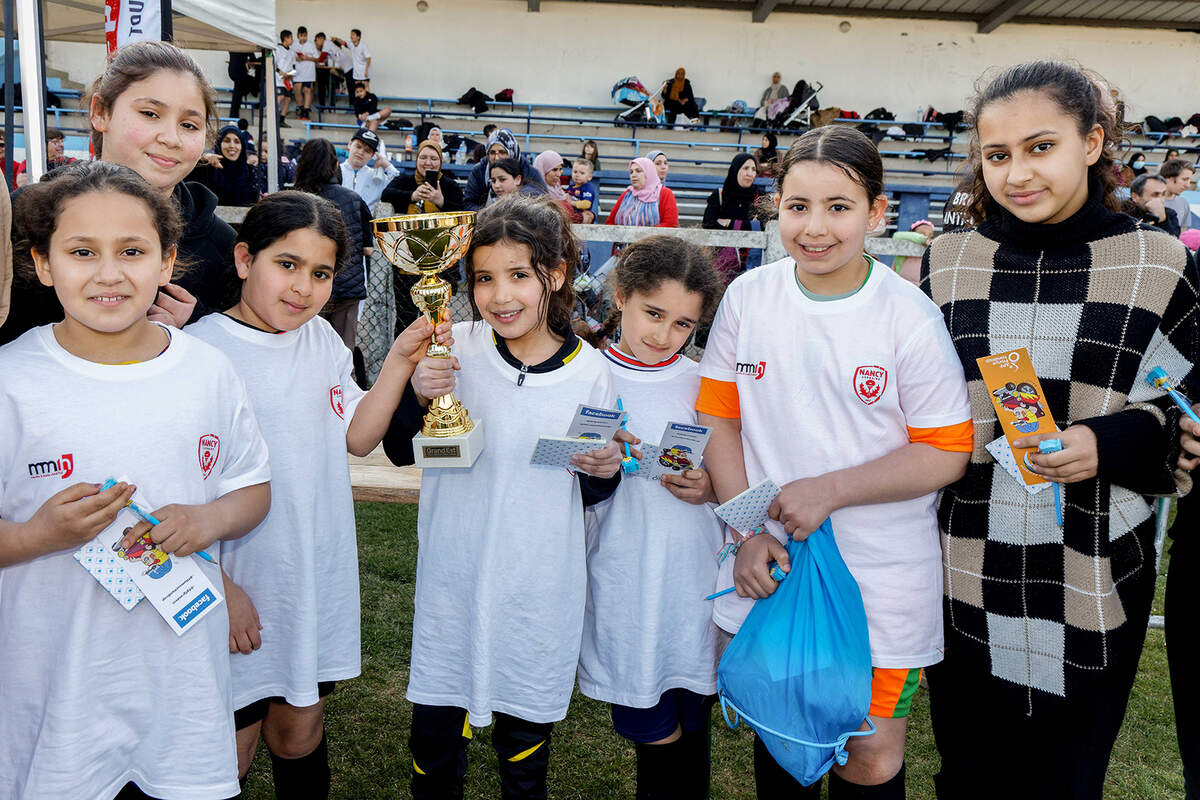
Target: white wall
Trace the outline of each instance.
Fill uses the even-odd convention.
[[[541,13],[527,13],[525,0],[428,0],[428,11],[419,13],[413,0],[276,0],[278,26],[347,36],[350,27],[360,27],[373,53],[372,88],[381,95],[457,97],[472,84],[489,93],[512,86],[518,101],[608,104],[611,85],[625,75],[636,74],[648,85],[670,76],[678,65],[686,67],[697,94],[708,98],[710,108],[719,108],[738,98],[755,105],[773,70],[780,70],[789,85],[802,76],[823,81],[822,103],[864,112],[882,104],[905,119],[926,103],[945,111],[963,108],[979,75],[989,67],[1038,58],[1071,58],[1102,73],[1123,92],[1134,116],[1192,114],[1188,90],[1200,82],[1200,37],[1167,31],[1006,24],[992,34],[978,35],[973,24],[916,20],[849,18],[850,31],[839,31],[840,17],[776,12],[763,24],[751,24],[749,12],[542,0]],[[70,71],[74,80],[89,81],[103,62],[100,46],[50,44],[51,64]],[[224,53],[204,53],[200,60],[217,85],[228,86]]]

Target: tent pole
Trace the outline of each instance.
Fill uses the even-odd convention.
[[[173,42],[173,21],[172,0],[160,0],[161,37],[161,41],[168,42]]]
[[[46,169],[45,128],[44,108],[45,104],[45,83],[43,59],[43,44],[39,0],[16,0],[16,18],[21,43],[20,56],[22,71],[23,111],[27,173],[31,183],[38,181]]]
[[[13,59],[15,27],[8,22],[15,18],[14,0],[3,0],[4,17],[6,21],[4,33],[4,51],[5,55],[4,78],[5,85],[4,98],[5,111],[4,120],[4,132],[6,147],[6,152],[3,166],[5,182],[9,188],[13,186],[14,159],[12,154],[15,141],[14,109],[15,101],[15,88],[14,84],[15,72]]]
[[[266,118],[265,123],[267,132],[265,135],[271,143],[267,166],[268,188],[269,193],[277,192],[280,188],[278,167],[283,153],[279,130],[279,119],[277,105],[275,70],[275,62],[273,51],[264,49],[264,86],[263,107]]]

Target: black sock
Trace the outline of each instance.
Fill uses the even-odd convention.
[[[308,755],[292,759],[287,759],[270,752],[276,800],[326,800],[329,796],[331,775],[328,760],[327,743],[324,731],[321,740],[317,747]]]
[[[851,783],[831,770],[829,774],[830,792],[830,800],[905,800],[905,766],[903,762],[897,774],[884,783],[876,785],[862,785]]]
[[[414,704],[409,746],[413,761],[413,769],[410,785],[413,800],[461,800],[463,796],[463,784],[467,767],[467,747],[469,742],[466,709],[454,707]]]
[[[679,772],[682,790],[681,796],[687,800],[708,800],[710,792],[711,774],[711,718],[702,730],[683,731],[681,741],[685,744],[680,758],[686,761]]]
[[[686,744],[682,737],[673,742],[660,744],[635,743],[637,759],[636,784],[636,800],[683,800],[686,796],[681,781],[686,769],[682,762],[686,752]]]
[[[759,737],[754,736],[754,765],[756,793],[758,800],[776,800],[781,797],[816,800],[820,797],[821,781],[817,780],[810,786],[804,787],[789,773],[779,765]]]
[[[550,739],[553,723],[535,723],[505,714],[497,713],[492,734],[492,745],[497,754],[502,800],[547,800],[547,775],[550,752]]]

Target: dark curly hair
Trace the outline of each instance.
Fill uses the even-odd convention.
[[[295,230],[310,229],[334,242],[336,247],[336,259],[333,266],[335,275],[346,264],[349,239],[340,209],[331,201],[307,192],[292,190],[285,190],[265,197],[250,208],[240,227],[235,241],[245,243],[252,257]]]
[[[324,187],[338,171],[338,163],[336,147],[328,140],[323,138],[314,138],[305,143],[297,160],[294,184],[295,189],[319,195]]]
[[[689,292],[700,294],[702,298],[701,318],[697,322],[702,325],[714,313],[724,291],[724,282],[713,267],[711,256],[706,249],[670,235],[661,234],[646,237],[625,248],[608,279],[614,293],[619,292],[627,300],[632,294],[654,292],[668,280],[677,281]],[[613,335],[619,327],[622,312],[614,309],[595,338],[598,342]]]
[[[538,320],[545,319],[550,330],[559,335],[565,335],[570,329],[570,323],[576,300],[573,283],[580,256],[580,244],[571,229],[570,221],[561,204],[545,196],[529,197],[512,194],[478,212],[471,244],[464,259],[469,290],[468,295],[475,322],[482,318],[474,297],[475,280],[474,255],[479,248],[504,243],[527,246],[531,252],[531,265],[543,291]],[[564,272],[562,286],[556,290],[551,289],[552,272],[561,267]]]
[[[31,251],[36,250],[40,255],[49,252],[51,239],[57,227],[60,214],[67,201],[91,193],[117,193],[127,195],[144,203],[148,209],[164,253],[177,248],[183,227],[177,207],[170,196],[159,193],[144,178],[131,168],[103,161],[73,163],[55,171],[40,182],[27,186],[17,195],[14,211],[14,230],[20,233],[13,261],[25,280],[37,282]],[[175,277],[183,270],[177,258]]]
[[[1003,70],[978,91],[972,102],[971,121],[971,154],[966,169],[969,183],[970,204],[962,210],[970,224],[978,224],[1001,209],[987,189],[983,174],[983,165],[977,122],[988,105],[1009,99],[1022,92],[1039,92],[1052,100],[1065,114],[1074,119],[1080,136],[1085,135],[1098,124],[1103,132],[1104,141],[1100,157],[1088,169],[1089,181],[1100,185],[1105,207],[1119,212],[1121,204],[1115,193],[1118,186],[1117,174],[1113,167],[1115,153],[1125,140],[1123,105],[1115,89],[1099,75],[1068,63],[1052,61],[1036,61],[1016,65]]]

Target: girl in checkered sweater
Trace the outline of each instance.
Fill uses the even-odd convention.
[[[1159,364],[1185,384],[1194,382],[1198,338],[1195,266],[1181,242],[1117,212],[1111,156],[1119,127],[1117,107],[1104,83],[1067,64],[1038,62],[1011,67],[992,80],[974,102],[972,214],[978,226],[937,238],[923,260],[921,285],[941,308],[969,382],[976,445],[965,477],[945,489],[939,511],[945,566],[945,661],[929,670],[932,722],[943,765],[937,779],[938,797],[1098,798],[1102,795],[1104,775],[1137,669],[1154,589],[1154,519],[1145,495],[1179,495],[1191,489],[1188,474],[1176,470],[1179,414],[1143,377]],[[1031,495],[984,450],[1002,432],[975,359],[1020,347],[1027,348],[1061,432],[1018,439],[1015,447],[1030,447],[1051,436],[1062,438],[1063,452],[1030,456],[1036,472],[1062,485],[1063,524],[1058,525],[1051,491]]]

